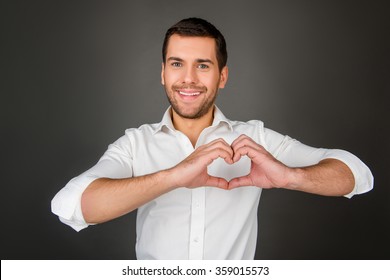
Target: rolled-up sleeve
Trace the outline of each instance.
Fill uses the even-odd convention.
[[[331,158],[339,160],[346,164],[350,169],[354,176],[355,182],[355,186],[351,193],[344,196],[350,198],[356,194],[361,194],[369,191],[373,188],[374,180],[373,176],[369,168],[357,157],[348,151],[337,149],[332,149],[316,148],[308,146],[288,136],[285,136],[269,129],[265,129],[265,139],[269,152],[276,158],[288,166],[293,167],[301,167],[313,165],[318,163],[322,160],[329,158]]]
[[[114,143],[110,145],[107,150],[95,166],[69,181],[54,197],[51,202],[51,206],[52,212],[58,216],[61,222],[68,225],[77,231],[84,229],[90,225],[84,219],[81,208],[81,198],[84,191],[93,181],[99,178],[110,178],[115,179],[132,177],[132,158],[130,150],[129,139],[125,136],[123,136]]]

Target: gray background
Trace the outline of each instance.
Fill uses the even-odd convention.
[[[270,128],[298,139],[311,146],[347,149],[361,158],[373,170],[376,188],[371,192],[351,199],[325,197],[283,190],[264,191],[259,208],[259,241],[255,258],[267,259],[381,259],[390,257],[390,248],[389,140],[389,10],[384,1],[144,1],[1,1],[1,145],[2,149],[1,188],[1,259],[134,259],[135,212],[118,219],[77,233],[59,222],[50,211],[50,202],[55,193],[72,178],[96,163],[108,145],[124,134],[125,129],[159,121],[168,105],[160,80],[162,38],[167,28],[182,18],[193,16],[203,17],[216,25],[224,34],[228,43],[230,75],[229,83],[217,100],[218,105],[229,118],[240,120],[261,119]]]

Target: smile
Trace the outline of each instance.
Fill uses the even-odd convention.
[[[200,92],[187,92],[179,91],[180,94],[186,96],[196,96],[200,94]]]

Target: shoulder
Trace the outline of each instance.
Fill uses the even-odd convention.
[[[142,125],[137,128],[129,128],[125,130],[125,135],[130,136],[136,134],[151,134],[155,133],[158,129],[160,125],[160,123],[156,123],[152,124],[144,124]]]
[[[235,132],[244,133],[247,131],[256,131],[259,133],[263,133],[264,131],[264,124],[262,121],[258,120],[241,121],[229,120],[229,124],[230,124],[232,128]]]
[[[120,136],[119,138],[109,145],[109,150],[116,150],[124,152],[127,154],[131,154],[133,149],[141,143],[147,142],[154,134],[157,131],[159,124],[144,124],[137,128],[130,128],[126,129],[124,135]]]
[[[240,121],[234,121],[230,120],[230,124],[231,123],[233,127],[240,127],[244,128],[249,127],[259,127],[263,128],[264,127],[264,123],[262,121],[258,120]]]
[[[258,143],[264,146],[265,146],[265,139],[264,132],[265,134],[264,128],[264,124],[262,121],[258,120],[251,120],[247,121],[229,121],[229,122],[234,133],[235,134],[239,135],[244,134],[248,136]]]

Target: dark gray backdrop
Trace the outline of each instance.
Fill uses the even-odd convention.
[[[229,118],[239,120],[262,119],[268,127],[313,146],[346,149],[356,154],[371,167],[375,177],[375,191],[350,199],[325,197],[283,190],[264,191],[259,208],[259,242],[255,258],[264,259],[379,259],[390,257],[390,221],[388,100],[389,88],[389,10],[382,1],[149,1],[1,1],[1,145],[2,149],[1,188],[1,259],[134,259],[135,212],[118,219],[77,233],[61,223],[50,211],[50,202],[55,193],[72,178],[96,163],[108,145],[121,136],[126,128],[159,121],[168,105],[163,89],[160,84],[161,46],[165,30],[181,18],[192,16],[204,17],[212,22],[224,33],[228,43],[230,75],[227,88],[220,93],[217,103]]]

